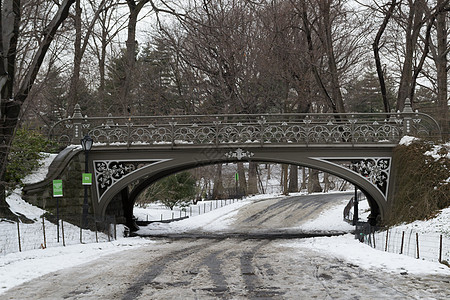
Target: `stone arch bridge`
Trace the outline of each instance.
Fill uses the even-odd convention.
[[[89,118],[83,115],[77,105],[73,117],[59,121],[50,129],[50,137],[67,147],[55,158],[45,181],[24,187],[24,195],[27,201],[48,209],[54,209],[55,201],[51,196],[52,179],[62,179],[66,191],[61,203],[63,209],[79,211],[84,198],[80,175],[84,171],[85,155],[79,142],[86,133],[94,139],[94,145],[88,156],[88,167],[93,176],[93,184],[88,188],[89,214],[101,221],[106,215],[115,215],[122,222],[134,229],[133,208],[137,196],[152,183],[163,177],[183,170],[211,164],[245,161],[286,163],[318,169],[340,177],[354,184],[367,196],[372,211],[371,215],[372,221],[388,216],[390,204],[394,201],[393,194],[395,190],[395,162],[393,158],[393,150],[404,135],[425,136],[440,135],[439,126],[430,116],[412,110],[408,101],[403,112],[392,113],[292,114],[242,115],[195,115],[181,116],[123,117]]]

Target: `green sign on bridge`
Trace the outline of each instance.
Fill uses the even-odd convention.
[[[53,180],[53,197],[63,197],[63,184],[62,180],[58,179],[59,180]]]

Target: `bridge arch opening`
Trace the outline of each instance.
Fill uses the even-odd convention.
[[[139,175],[131,176],[120,181],[103,196],[102,209],[102,215],[108,214],[108,208],[111,202],[115,201],[117,206],[118,201],[122,204],[124,216],[126,220],[126,224],[133,230],[138,228],[135,224],[133,213],[133,209],[137,199],[145,189],[152,184],[165,177],[174,174],[199,167],[220,164],[225,164],[243,162],[247,164],[250,160],[227,159],[225,160],[210,160],[180,163],[175,165],[168,163],[162,163],[152,167],[144,168],[139,170]],[[379,205],[380,197],[379,193],[374,195],[374,187],[365,179],[356,174],[350,170],[342,167],[337,167],[330,164],[324,164],[323,161],[302,162],[296,161],[290,161],[278,158],[270,160],[251,160],[253,162],[261,164],[267,163],[276,164],[286,164],[315,169],[338,177],[357,187],[366,197],[371,210],[369,221],[374,226],[383,216],[383,206]],[[129,185],[133,185],[132,191],[128,192]]]

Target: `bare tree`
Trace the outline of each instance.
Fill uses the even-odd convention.
[[[83,21],[82,7],[80,0],[76,0],[75,5],[75,13],[72,17],[74,21],[75,36],[74,43],[73,70],[70,84],[68,104],[67,105],[68,114],[71,115],[71,111],[75,105],[75,104],[80,103],[79,95],[82,60],[91,40],[91,36],[95,34],[94,30],[95,25],[104,14],[112,7],[116,5],[112,0],[102,0],[97,5],[93,0],[88,1],[89,7],[85,7],[84,11],[89,11],[89,13],[85,13],[86,17]],[[103,68],[105,63],[103,60]]]
[[[442,0],[437,0],[437,5],[442,8],[442,12],[437,15],[436,29],[437,45],[437,52],[435,56],[435,61],[437,72],[438,113],[440,113],[439,118],[440,124],[443,131],[448,133],[450,129],[448,119],[449,112],[448,99],[448,73],[449,67],[447,66],[448,62],[447,56],[450,49],[448,45],[448,38],[447,17],[448,13],[444,7],[447,5],[448,1]]]
[[[0,119],[0,160],[1,164],[0,175],[0,181],[3,183],[5,178],[5,171],[7,160],[15,130],[19,124],[19,120],[21,109],[25,102],[28,96],[49,48],[54,38],[55,34],[69,14],[69,9],[76,0],[65,0],[60,3],[51,20],[42,32],[38,35],[40,42],[39,47],[34,54],[29,68],[21,84],[15,90],[15,72],[17,49],[17,43],[20,32],[19,28],[21,19],[21,5],[19,0],[5,0],[0,3],[1,7],[0,22],[0,55],[1,53],[0,68],[1,112]],[[5,199],[5,186],[2,184],[0,188],[0,215],[8,215],[9,213]]]
[[[383,81],[380,75],[385,70],[381,70],[381,62],[380,53],[383,52],[384,60],[395,62],[389,64],[391,68],[391,72],[398,73],[398,88],[396,110],[403,110],[405,99],[409,98],[413,100],[420,74],[424,75],[424,66],[429,58],[429,54],[433,32],[433,28],[436,24],[436,19],[448,10],[448,1],[440,1],[434,4],[421,0],[402,2],[398,2],[393,0],[388,4],[388,9],[384,9],[384,6],[371,8],[379,11],[384,16],[373,45],[374,54],[380,81],[381,88],[383,89]],[[399,43],[399,39],[403,39],[404,43]],[[440,73],[439,78],[444,74]],[[383,47],[379,47],[380,43]],[[395,64],[398,69],[395,69]]]
[[[332,23],[334,19],[332,15],[332,8],[333,0],[318,0],[313,2],[314,7],[307,6],[308,1],[301,1],[300,5],[295,5],[301,15],[308,46],[308,51],[313,74],[317,84],[320,88],[320,90],[326,101],[333,112],[345,112],[344,104],[339,81],[339,77],[337,63],[334,48],[332,33]],[[320,72],[317,62],[321,59],[317,55],[323,56],[327,61],[327,65],[329,76],[329,86],[328,88],[323,77]],[[324,50],[322,53],[317,51],[313,37],[313,32],[316,32],[320,47]],[[316,27],[312,26],[316,23]]]
[[[384,72],[383,70],[379,53],[380,49],[380,40],[386,28],[395,8],[397,4],[397,0],[392,0],[386,13],[382,23],[379,28],[374,41],[372,45],[373,49],[376,66],[382,97],[385,112],[390,112],[391,108],[390,104],[388,100],[387,91]]]

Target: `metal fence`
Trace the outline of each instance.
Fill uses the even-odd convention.
[[[14,221],[4,221],[0,222],[0,255],[4,255],[11,253],[31,250],[36,249],[44,249],[49,247],[64,246],[83,243],[90,243],[110,241],[117,238],[117,228],[113,218],[106,218],[106,220],[101,222],[94,220],[92,216],[89,216],[89,229],[83,229],[61,219],[57,222],[55,217],[36,216],[29,221],[23,222],[20,220]]]
[[[397,229],[389,229],[378,232],[361,233],[360,240],[376,249],[392,253],[397,253],[424,260],[450,263],[450,236],[448,235],[436,233],[420,233],[413,230],[404,230],[395,228]]]
[[[201,215],[234,203],[243,199],[237,197],[235,198],[223,199],[211,200],[207,200],[199,201],[194,204],[184,207],[175,207],[170,211],[162,204],[151,207],[155,210],[161,209],[161,212],[157,216],[141,215],[138,216],[137,224],[140,226],[144,226],[149,223],[158,222],[168,222],[196,216]]]

